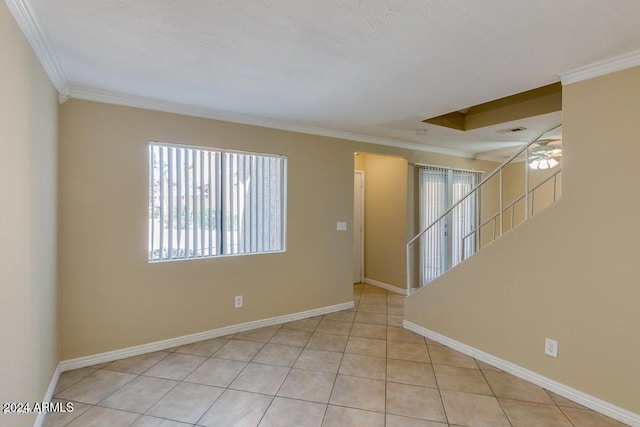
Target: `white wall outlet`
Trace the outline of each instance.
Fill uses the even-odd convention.
[[[547,338],[545,340],[545,354],[552,357],[557,358],[558,356],[558,342],[554,340]]]
[[[336,229],[338,231],[346,231],[347,229],[347,222],[337,222]]]
[[[243,296],[235,296],[235,308],[239,308],[243,307]]]

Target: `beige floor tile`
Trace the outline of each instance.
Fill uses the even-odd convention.
[[[483,371],[485,376],[496,397],[520,400],[539,403],[550,404],[554,404],[553,400],[549,397],[545,390],[538,386],[523,380],[505,372],[487,371]]]
[[[462,426],[477,427],[510,427],[510,424],[500,405],[495,397],[467,393],[447,391],[440,391],[448,419],[449,423]]]
[[[233,390],[226,390],[200,420],[197,425],[212,427],[230,426],[239,427],[254,427],[259,423],[274,397],[261,394],[251,393]]]
[[[363,294],[361,298],[360,302],[370,304],[386,304],[387,302],[387,297],[386,295],[364,294]]]
[[[100,406],[132,412],[140,413],[144,413],[156,403],[167,393],[179,383],[175,381],[151,377],[141,376],[134,379],[110,395],[99,403]]]
[[[116,426],[128,426],[141,416],[138,414],[100,407],[92,407],[69,424],[70,427],[93,427]]]
[[[401,315],[394,315],[388,314],[387,317],[387,326],[402,327],[404,317]]]
[[[371,285],[365,284],[364,289],[363,287],[362,294],[365,295],[382,295],[386,296],[389,292],[384,289]]]
[[[342,352],[345,350],[348,339],[348,336],[333,335],[327,334],[322,334],[317,332],[312,335],[307,344],[307,348]]]
[[[269,342],[273,344],[280,344],[298,347],[304,347],[312,335],[311,332],[302,331],[290,329],[280,329],[271,339]]]
[[[351,332],[351,336],[370,338],[379,339],[387,339],[387,328],[382,325],[378,325],[359,323],[355,323],[352,328]]]
[[[44,422],[42,427],[60,427],[68,425],[72,421],[77,418],[93,406],[76,402],[71,402],[73,410],[68,412],[53,412],[46,414]],[[61,402],[65,404],[69,401],[58,399],[52,399],[52,402]]]
[[[501,406],[514,427],[536,427],[540,426],[557,427],[573,427],[573,425],[569,420],[555,404],[551,405],[507,399],[499,399]]]
[[[386,392],[386,412],[392,414],[441,422],[447,421],[440,396],[440,392],[436,389],[396,383],[388,382]]]
[[[407,297],[403,295],[388,295],[387,298],[387,304],[394,305],[400,305],[404,306]]]
[[[476,359],[476,363],[477,363],[480,369],[484,370],[488,370],[502,372],[502,370],[486,363]]]
[[[347,346],[344,353],[351,353],[369,355],[373,356],[386,357],[386,341],[384,340],[366,338],[354,337],[350,337],[347,343]]]
[[[150,376],[181,381],[185,378],[205,361],[207,358],[200,356],[195,356],[183,354],[172,353],[152,367],[143,374],[146,376]]]
[[[54,394],[57,396],[59,392],[61,392],[66,389],[70,386],[79,382],[83,379],[91,375],[98,370],[94,368],[84,367],[86,368],[81,368],[64,372],[60,376],[58,380]]]
[[[110,394],[134,379],[136,376],[124,373],[99,370],[55,396],[64,399],[89,404],[96,404]]]
[[[279,390],[277,394],[278,396],[322,403],[328,403],[336,376],[337,375],[325,372],[305,370],[292,369]]]
[[[284,398],[280,397],[276,397],[267,411],[259,426],[262,427],[320,427],[327,407],[323,404],[303,401]]]
[[[425,344],[409,343],[393,341],[387,341],[387,357],[393,359],[399,359],[419,362],[428,363],[431,361]]]
[[[401,316],[404,315],[404,305],[387,304],[387,314],[390,315],[397,315]]]
[[[359,377],[382,380],[385,380],[386,376],[386,358],[356,354],[345,353],[342,361],[339,372],[340,375],[345,375]]]
[[[123,359],[117,360],[108,364],[104,369],[108,370],[133,374],[137,375],[141,374],[172,353],[159,351]]]
[[[439,388],[443,390],[449,390],[493,396],[493,393],[482,372],[477,369],[464,368],[442,365],[433,365]]]
[[[354,311],[339,311],[337,312],[332,313],[325,315],[324,314],[324,319],[335,321],[353,323],[356,312]]]
[[[358,305],[358,310],[361,311],[374,313],[387,314],[387,307],[386,303],[378,303],[362,302],[362,298]],[[396,314],[398,313],[393,313]]]
[[[258,353],[251,362],[290,367],[293,366],[303,349],[302,347],[297,347],[286,345],[267,343]]]
[[[247,364],[247,362],[225,359],[209,358],[188,376],[184,381],[219,387],[227,387],[237,376]]]
[[[294,366],[295,368],[313,370],[331,373],[337,373],[344,353],[338,352],[305,348],[298,358]]]
[[[94,365],[90,365],[89,367],[95,369],[102,369],[106,367],[110,362],[105,362],[103,363],[99,363]]]
[[[206,340],[182,346],[175,350],[176,353],[190,354],[192,355],[209,357],[212,355],[228,342],[228,339],[224,338],[215,338]]]
[[[602,414],[586,409],[571,408],[567,407],[560,408],[575,426],[584,427],[622,427],[626,425]]]
[[[150,409],[148,410],[147,415],[155,416],[159,417],[187,423],[196,423],[213,403],[222,393],[225,389],[197,384],[185,383],[181,383],[174,388]]]
[[[250,361],[258,352],[264,344],[263,343],[238,340],[232,339],[213,355],[216,358],[237,360],[240,361]]]
[[[391,359],[387,359],[387,381],[421,386],[430,387],[437,387],[432,365],[428,364],[410,361]]]
[[[469,368],[479,369],[474,358],[470,357],[448,347],[444,346],[429,346],[429,352],[432,363],[435,364]]]
[[[579,404],[571,400],[552,392],[548,390],[545,390],[547,393],[557,405],[561,407],[565,407],[583,409],[589,409]]]
[[[259,364],[255,363],[250,363],[238,376],[228,388],[244,391],[275,395],[278,390],[284,381],[290,369],[285,367]]]
[[[362,427],[385,427],[385,420],[384,413],[368,411],[356,409],[329,405],[326,411],[322,427],[343,427],[347,426]]]
[[[425,343],[424,337],[401,327],[397,327],[387,326],[387,339],[391,341],[397,341],[415,343]]]
[[[234,339],[266,343],[277,333],[281,326],[270,326],[238,333],[234,337]]]
[[[385,314],[364,312],[358,311],[354,319],[355,323],[362,323],[379,325],[383,325],[383,326],[387,324],[387,317]]]
[[[282,326],[286,329],[291,329],[303,331],[308,332],[314,332],[317,326],[322,319],[322,317],[313,317],[315,318],[304,319],[287,323]]]
[[[330,399],[330,404],[335,405],[380,412],[384,412],[385,408],[385,381],[353,377],[338,375]]]
[[[189,424],[171,420],[154,417],[145,415],[137,419],[130,427],[187,427],[192,425]]]
[[[440,343],[431,339],[427,338],[425,338],[425,342],[426,341],[428,346],[441,346],[444,345]]]
[[[341,335],[348,336],[350,333],[353,324],[346,322],[340,322],[324,319],[319,323],[319,324],[315,332],[318,333],[336,335]]]
[[[442,423],[431,421],[413,418],[395,415],[391,414],[386,414],[386,427],[447,427],[447,423]]]

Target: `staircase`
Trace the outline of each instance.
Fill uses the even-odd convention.
[[[557,202],[561,196],[561,165],[557,160],[558,150],[548,143],[561,140],[555,135],[561,135],[561,123],[535,138],[492,172],[487,175],[463,197],[456,201],[433,222],[424,228],[406,244],[407,276],[407,294],[411,294],[423,286],[436,279],[515,227],[547,207]],[[450,233],[447,227],[459,225],[464,211],[471,205],[476,207],[472,224],[467,224],[463,233]],[[440,256],[444,249],[449,247],[448,252],[449,256]]]

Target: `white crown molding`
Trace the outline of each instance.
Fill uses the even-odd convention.
[[[69,97],[84,100],[119,105],[190,116],[269,128],[354,141],[389,146],[411,150],[469,158],[473,158],[473,153],[469,152],[419,144],[415,143],[358,134],[285,122],[256,116],[228,112],[204,107],[200,107],[167,101],[91,88],[71,86],[69,90]]]
[[[202,332],[121,349],[108,352],[61,361],[59,367],[62,372],[139,355],[190,344],[201,341],[255,329],[294,321],[354,308],[355,304],[353,301],[290,314],[233,325]]]
[[[640,50],[635,51],[584,66],[572,69],[564,72],[559,75],[563,86],[626,69],[631,68],[636,66],[640,66]]]
[[[49,78],[59,94],[59,99],[61,103],[68,97],[69,91],[69,86],[67,80],[56,56],[53,52],[51,45],[37,17],[29,0],[5,0],[7,5],[15,19],[35,53]]]
[[[425,337],[493,366],[573,401],[631,426],[640,426],[640,415],[619,407],[610,403],[548,378],[515,364],[489,354],[406,320],[403,320],[403,327]]]

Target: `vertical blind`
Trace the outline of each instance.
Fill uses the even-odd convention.
[[[286,157],[280,156],[234,152],[221,150],[187,147],[151,142],[149,146],[149,261],[158,261],[241,254],[271,252],[284,250],[285,234],[285,207]]]
[[[432,224],[431,228],[420,237],[421,280],[423,284],[430,282],[447,270],[472,254],[475,248],[473,235],[463,241],[464,236],[471,232],[476,224],[476,195],[469,196],[450,213],[436,223],[434,223],[446,210],[459,201],[477,184],[480,173],[476,172],[434,167],[423,167],[420,171],[420,228],[423,229]]]

